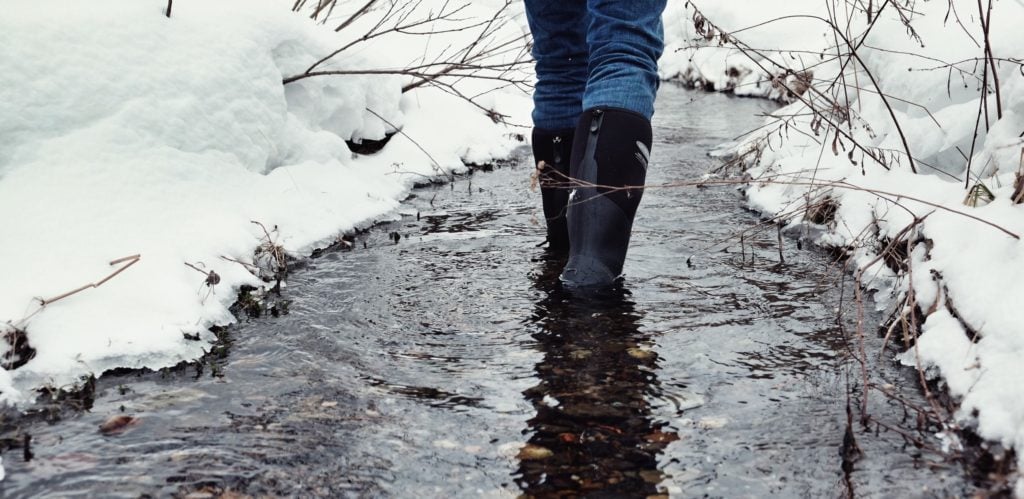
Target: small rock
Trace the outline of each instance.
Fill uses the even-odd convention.
[[[176,451],[171,453],[169,457],[172,462],[180,462],[184,461],[188,459],[192,456],[192,452],[182,451]]]
[[[648,360],[652,358],[656,357],[656,353],[650,350],[634,347],[627,349],[627,353],[632,357],[639,360]]]
[[[698,428],[706,430],[714,429],[718,429],[726,426],[728,422],[727,418],[723,417],[704,417],[697,422]]]
[[[555,454],[550,450],[543,447],[531,444],[528,444],[521,448],[517,456],[522,461],[544,460],[551,457]]]
[[[517,454],[519,449],[521,448],[521,444],[517,442],[507,442],[498,446],[498,454],[506,458],[510,459],[514,458]]]
[[[649,442],[656,443],[668,443],[680,440],[679,434],[667,432],[656,431],[652,433],[645,436],[645,440]]]
[[[458,444],[450,440],[443,439],[441,440],[435,440],[433,443],[434,447],[445,449],[454,449],[459,448]]]
[[[326,408],[333,408],[338,406],[338,402],[336,401],[325,401],[321,403],[321,407]]]
[[[111,435],[123,432],[125,429],[138,423],[140,419],[129,415],[115,415],[108,418],[104,423],[99,426],[99,431],[105,435]]]
[[[548,407],[554,408],[559,406],[560,402],[555,398],[550,395],[545,395],[541,402]]]

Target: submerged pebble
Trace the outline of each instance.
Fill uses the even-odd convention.
[[[111,435],[121,433],[129,427],[138,424],[139,419],[133,416],[127,415],[115,415],[108,418],[104,423],[99,426],[99,431],[106,435]]]
[[[641,348],[634,347],[627,349],[627,353],[632,357],[639,360],[646,360],[651,359],[656,357],[656,353],[650,350],[645,349]]]
[[[543,460],[551,457],[555,454],[551,450],[543,447],[531,444],[526,444],[519,452],[517,456],[521,461]]]
[[[719,429],[725,427],[728,423],[728,419],[724,417],[705,417],[700,419],[697,423],[697,427],[704,430]]]

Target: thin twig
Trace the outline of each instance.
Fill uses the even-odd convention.
[[[68,292],[46,299],[39,299],[40,306],[43,307],[74,295],[87,289],[99,287],[139,261],[142,256],[137,254],[111,261],[109,265],[113,266],[118,264],[128,262],[105,277],[101,280],[94,283],[87,284]]]
[[[350,25],[365,14],[378,0],[370,0],[338,26],[335,30],[336,32],[344,29]]]
[[[396,132],[404,136],[414,145],[430,159],[436,172],[440,175],[445,175],[452,181],[454,181],[454,175],[445,171],[438,161],[421,145],[399,127],[395,125],[375,111],[366,107],[366,111],[372,114],[396,130]]]

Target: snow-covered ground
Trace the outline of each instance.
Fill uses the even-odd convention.
[[[105,0],[80,4],[46,0],[16,0],[6,5],[0,20],[0,178],[0,260],[8,263],[0,283],[0,353],[6,367],[23,363],[11,340],[34,347],[36,356],[14,370],[0,369],[0,402],[29,402],[40,385],[63,386],[114,367],[163,367],[200,357],[212,338],[209,327],[234,321],[229,309],[240,285],[266,286],[245,264],[254,262],[255,249],[269,242],[259,222],[289,255],[303,256],[353,229],[390,216],[414,183],[508,155],[525,129],[496,124],[484,110],[494,109],[513,123],[529,124],[530,96],[498,81],[465,79],[456,86],[483,108],[429,85],[401,93],[415,77],[385,74],[315,76],[284,85],[283,79],[306,71],[314,62],[368,31],[387,11],[377,9],[338,33],[331,30],[363,2],[342,2],[323,27],[289,9],[293,3],[276,0],[175,1],[169,19],[162,0]],[[450,31],[455,23],[442,20],[418,26],[415,31],[446,30],[434,35],[391,34],[356,44],[321,66],[320,70],[380,70],[430,62],[470,43],[481,29]],[[348,139],[381,139],[395,127],[402,129],[381,153],[355,157],[346,145]],[[472,2],[456,18],[488,19],[503,2]],[[490,43],[521,37],[526,29],[514,10],[513,20],[495,31]],[[139,258],[115,277],[59,301],[41,302],[103,279],[135,259],[113,262],[135,255]],[[442,2],[426,3],[406,20],[424,18]],[[514,60],[516,52],[492,56],[487,62]],[[206,286],[209,270],[220,277],[216,286]]]
[[[693,3],[671,0],[664,15],[666,48],[659,69],[663,79],[680,81],[688,85],[708,90],[729,92],[742,96],[768,98],[785,102],[792,100],[785,87],[773,82],[773,78],[795,83],[795,76],[785,74],[786,69],[800,72],[814,67],[820,61],[818,49],[827,46],[826,32],[820,28],[809,29],[807,18],[791,17],[821,11],[823,3],[819,0],[796,0],[769,4],[754,2],[698,2],[696,10]],[[741,39],[746,44],[742,50],[730,42],[729,36]],[[783,18],[766,26],[751,27],[776,18]],[[723,32],[730,35],[723,38]]]
[[[677,1],[669,8],[667,38],[673,50],[662,64],[663,75],[710,88],[794,102],[767,119],[764,127],[735,147],[750,181],[745,193],[752,208],[779,219],[793,231],[819,234],[820,244],[848,248],[865,287],[876,290],[877,301],[913,321],[910,311],[916,304],[924,318],[919,340],[898,359],[941,379],[960,403],[955,424],[975,429],[981,436],[1021,450],[1024,444],[1024,324],[1017,312],[1024,295],[1024,210],[1015,188],[1024,157],[1024,69],[1016,59],[1024,43],[1024,3],[1003,1],[984,2],[994,66],[984,67],[985,38],[977,3],[964,2],[875,2],[873,16],[838,3],[838,12],[829,12],[831,2],[809,1],[787,2],[782,12],[777,2],[739,1],[695,3],[714,28],[701,25],[693,7]],[[1017,496],[1024,495],[1024,481],[1018,481]],[[859,59],[846,55],[854,45]],[[910,255],[902,269],[899,254]],[[867,324],[867,334],[874,334],[876,324]],[[899,330],[891,341],[903,344]],[[729,33],[721,47],[720,30]],[[771,82],[786,75],[785,85]],[[801,80],[812,85],[801,93]]]

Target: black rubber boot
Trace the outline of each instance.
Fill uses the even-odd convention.
[[[532,135],[533,153],[541,190],[543,209],[547,227],[547,235],[548,249],[557,254],[566,254],[569,249],[569,240],[566,219],[566,210],[570,188],[569,163],[571,157],[574,129],[551,130],[535,128]]]
[[[643,116],[631,111],[614,108],[597,108],[585,111],[581,116],[575,134],[570,170],[570,175],[579,185],[570,192],[567,216],[570,245],[569,259],[560,277],[564,285],[575,288],[606,287],[615,283],[621,274],[630,238],[633,220],[642,196],[652,141],[651,122]]]

